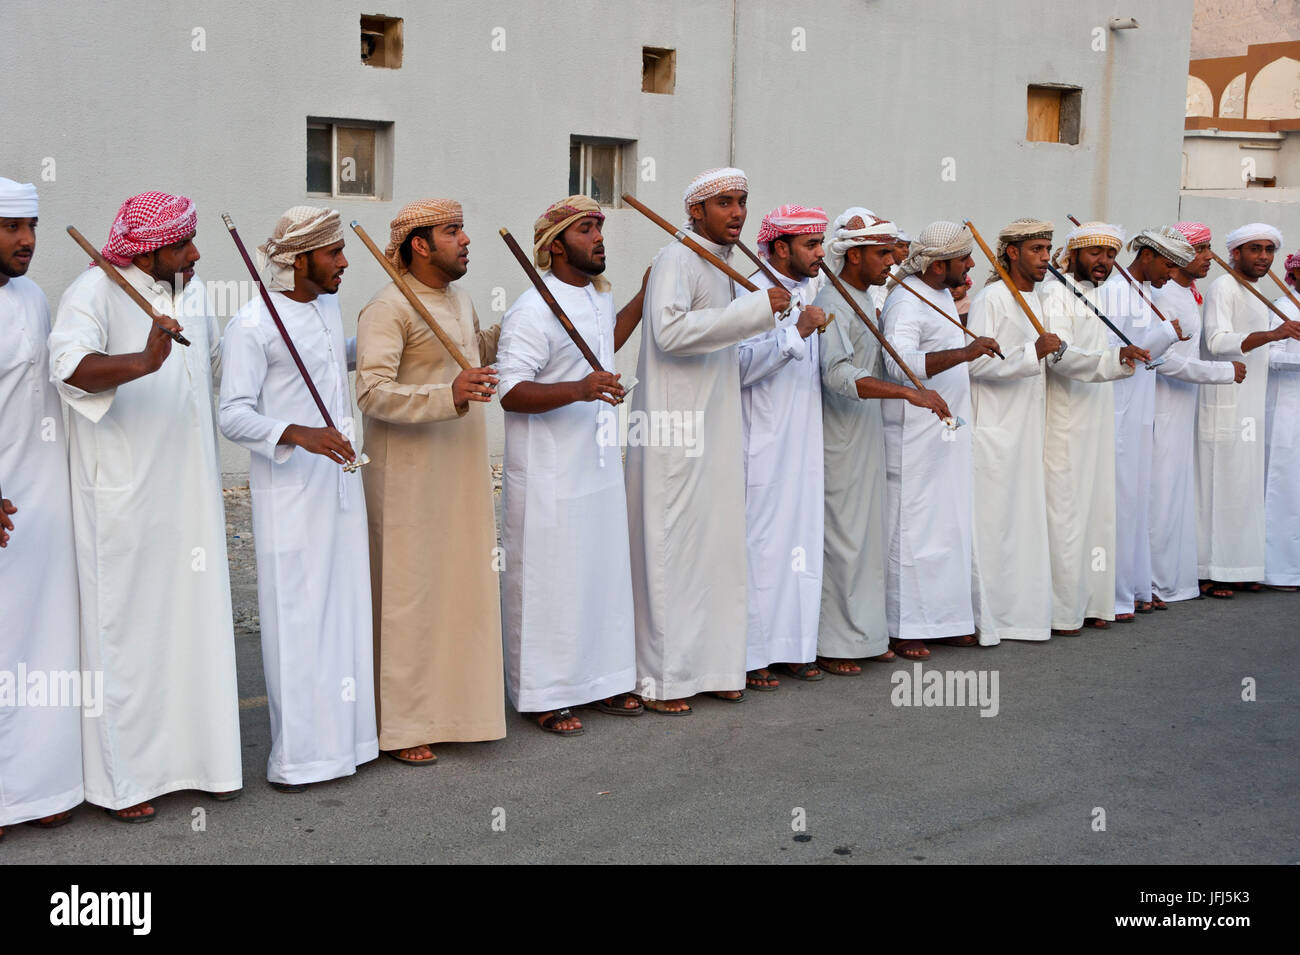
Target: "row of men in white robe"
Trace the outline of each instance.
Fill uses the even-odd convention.
[[[942,394],[955,414],[971,419],[969,434],[940,430],[939,423],[898,402],[885,404],[890,500],[888,635],[903,640],[927,640],[976,633],[981,646],[1007,639],[1046,640],[1053,633],[1078,634],[1085,621],[1133,620],[1135,610],[1198,595],[1198,576],[1226,582],[1264,579],[1264,502],[1294,498],[1295,478],[1279,468],[1266,488],[1264,461],[1278,416],[1265,417],[1263,399],[1270,369],[1294,369],[1292,349],[1300,324],[1275,322],[1243,290],[1246,279],[1224,274],[1209,289],[1203,359],[1199,313],[1179,290],[1162,297],[1187,340],[1180,342],[1173,322],[1163,322],[1117,269],[1091,274],[1075,265],[1079,250],[1118,250],[1123,242],[1119,227],[1087,222],[1067,236],[1064,270],[1048,278],[1045,257],[1019,294],[1045,333],[1040,337],[1004,282],[995,282],[974,297],[967,320],[970,334],[996,339],[1005,358],[974,354],[927,383]],[[903,279],[937,308],[893,291],[883,309],[884,334],[918,374],[930,352],[961,347],[963,331],[939,314],[955,315],[951,295],[918,276],[934,261],[970,262],[971,236],[956,223],[935,223],[914,242]],[[1173,268],[1192,269],[1198,250],[1175,228],[1140,232],[1130,247],[1137,257],[1131,269],[1149,296]],[[1289,583],[1295,576],[1296,507],[1277,505],[1269,583]],[[1043,253],[1050,249],[1051,224],[1019,219],[999,235],[998,259],[1007,265],[1006,247],[1038,240]],[[1268,225],[1252,224],[1228,237],[1230,253],[1255,244],[1272,252],[1282,240]],[[1048,336],[1063,344],[1056,354],[1035,353],[1034,342]],[[1083,299],[1100,309],[1117,327],[1111,332]],[[1135,360],[1120,333],[1150,360]],[[950,274],[952,288],[970,265],[961,265]],[[1156,372],[1169,381],[1157,400]],[[902,377],[897,362],[886,359],[892,375]]]
[[[1095,532],[1115,525],[1113,450],[1151,464],[1151,442],[1182,431],[1154,428],[1154,403],[1119,409],[1108,432],[1109,381],[1135,374],[1119,360],[1119,343],[1057,283],[1025,296],[1068,345],[1058,360],[1035,358],[1033,332],[1001,283],[980,293],[971,307],[971,331],[998,339],[1006,360],[982,356],[928,377],[925,354],[964,346],[963,332],[911,294],[890,293],[879,318],[902,358],[968,427],[954,429],[915,403],[863,401],[853,391],[861,377],[908,378],[835,292],[812,277],[779,274],[787,300],[840,313],[822,336],[812,335],[758,272],[759,292],[738,296],[734,281],[676,241],[657,255],[646,286],[641,357],[629,422],[626,498],[612,409],[600,403],[507,417],[504,611],[508,691],[520,712],[554,711],[631,691],[653,706],[707,691],[736,700],[749,673],[772,664],[880,655],[888,641],[938,638],[977,631],[983,644],[1006,638],[1036,639],[1131,606],[1120,573],[1139,600],[1158,576],[1120,548],[1096,570]],[[140,314],[93,269],[65,295],[49,365],[77,428],[120,414],[121,445],[149,460],[116,460],[91,433],[74,445],[72,510],[94,534],[75,542],[82,611],[82,660],[115,676],[102,721],[87,744],[85,797],[112,809],[176,789],[237,790],[240,785],[232,642],[195,638],[193,647],[231,647],[217,659],[186,658],[168,635],[204,626],[231,627],[209,391],[221,354],[216,327],[200,303],[172,302],[194,344],[168,367],[176,382],[153,375],[132,384],[132,407],[108,394],[77,394],[65,383],[78,357],[146,337]],[[369,635],[364,504],[357,478],[323,455],[297,454],[301,479],[285,481],[283,428],[317,414],[264,308],[255,301],[236,316],[226,334],[222,430],[250,448],[264,653],[274,738],[268,777],[289,784],[341,775],[374,755],[373,692],[360,634]],[[572,381],[589,367],[532,290],[506,314],[500,352],[503,397],[518,381]],[[333,295],[300,304],[276,293],[277,307],[336,420],[351,421],[345,373],[350,356]],[[695,242],[730,263],[744,217],[744,173],[726,168],[705,173],[689,186],[683,199]],[[158,526],[188,525],[193,572],[212,575],[211,606],[177,605],[148,584],[168,578],[174,554],[150,553],[143,513]],[[613,366],[612,298],[607,290],[558,282],[549,272],[544,280],[605,367]],[[62,432],[57,398],[39,374],[44,298],[26,279],[5,286],[32,334],[19,397],[50,406],[28,416]],[[969,256],[969,239],[956,224],[938,223],[921,233],[899,275],[937,309],[956,315],[950,293],[916,278],[929,264]],[[162,684],[191,685],[157,663],[158,656],[207,673],[201,714],[141,732],[131,706],[168,700]],[[146,599],[158,605],[157,639],[140,647],[137,662],[96,658],[96,647],[122,648],[114,629]],[[39,797],[6,801],[0,824],[45,815],[82,799],[70,776],[30,784]],[[839,218],[829,244],[841,261],[847,248],[897,239],[893,226],[858,208]],[[759,238],[765,254],[776,237],[828,231],[821,211],[785,206],[768,217]],[[169,485],[194,494],[115,507],[140,467],[171,469]],[[30,439],[4,466],[7,493],[39,457]],[[1096,295],[1130,331],[1160,329],[1135,303],[1123,308]],[[71,562],[58,562],[65,598],[39,601],[54,614],[77,606]],[[276,637],[291,619],[321,639],[301,648]],[[309,659],[329,665],[289,695],[283,686]],[[80,731],[66,719],[46,736],[72,746]],[[166,454],[149,408],[169,407]],[[50,640],[17,659],[55,664]],[[73,521],[49,518],[70,555]],[[876,311],[873,290],[849,292],[869,316]],[[25,498],[49,500],[59,492],[49,484]],[[1186,519],[1178,522],[1178,553],[1186,551]],[[1222,368],[1189,372],[1226,382]],[[49,633],[59,622],[43,620],[30,633]],[[191,753],[193,764],[178,768],[173,753]],[[1170,522],[1133,522],[1156,533]],[[1138,468],[1134,486],[1155,486]],[[64,454],[57,438],[40,452]]]
[[[1062,279],[1035,276],[1021,295],[1058,348],[1039,356],[1040,338],[1001,281],[974,296],[969,331],[1000,343],[1005,358],[976,353],[932,376],[925,373],[927,355],[966,348],[950,292],[973,266],[971,234],[956,223],[935,223],[918,237],[897,276],[909,288],[890,291],[878,316],[886,339],[966,427],[953,427],[930,409],[908,401],[861,402],[851,383],[869,376],[907,382],[907,371],[881,350],[838,293],[810,275],[779,275],[794,301],[840,312],[827,337],[792,335],[794,320],[763,299],[764,274],[750,276],[761,292],[738,295],[734,281],[682,243],[670,243],[657,256],[648,278],[641,352],[629,421],[627,460],[636,679],[600,685],[599,691],[634,690],[649,704],[754,685],[754,671],[774,663],[878,656],[895,641],[976,637],[980,645],[1078,632],[1086,620],[1127,619],[1146,602],[1196,596],[1198,575],[1243,581],[1265,576],[1263,561],[1245,577],[1213,556],[1242,543],[1241,527],[1215,531],[1227,522],[1213,496],[1232,497],[1230,463],[1209,476],[1201,449],[1201,479],[1191,465],[1198,406],[1250,409],[1252,397],[1237,384],[1242,344],[1255,319],[1232,275],[1213,283],[1204,358],[1198,354],[1199,318],[1187,312],[1183,329],[1157,318],[1145,300],[1174,268],[1190,268],[1198,250],[1174,228],[1144,230],[1128,248],[1152,272],[1132,286],[1114,269],[1094,278],[1072,266],[1078,248],[1121,249],[1119,227],[1089,223],[1069,235]],[[739,169],[706,172],[688,187],[684,200],[693,242],[729,264],[735,239],[710,225],[711,202],[748,189]],[[685,423],[701,411],[707,452],[690,442],[633,440],[638,416],[652,410]],[[1276,325],[1247,376],[1263,392],[1268,365],[1283,369],[1298,326]],[[788,236],[828,230],[820,211],[784,206],[769,216]],[[581,602],[556,598],[511,622],[510,633],[541,634],[557,605],[564,604],[578,628]],[[536,707],[578,704],[595,692],[556,678]],[[847,229],[849,215],[881,221],[861,208],[842,216],[830,234],[840,253],[881,227]],[[926,283],[921,276],[935,262],[958,262],[949,282]],[[543,589],[569,571],[539,563],[528,568]],[[999,235],[999,259],[1026,235],[1023,221]],[[1268,230],[1252,225],[1230,237],[1230,253]],[[557,484],[580,483],[577,463],[556,470]],[[1233,461],[1265,448],[1259,445],[1217,449]],[[1250,495],[1262,513],[1266,486],[1260,469]],[[1188,400],[1186,387],[1203,381],[1221,390]],[[1157,373],[1177,385],[1156,404]],[[869,315],[877,300],[868,292],[853,296]],[[622,568],[608,567],[608,586],[621,588]],[[1116,326],[1112,332],[1081,298],[1100,308]],[[1179,294],[1170,292],[1172,317],[1184,317]],[[721,224],[738,234],[744,212]],[[1198,489],[1204,516],[1193,515]]]
[[[294,422],[313,421],[319,414],[263,304],[255,300],[235,314],[223,342],[201,283],[194,281],[196,213],[186,198],[149,192],[123,202],[102,255],[155,309],[155,326],[101,268],[89,269],[67,289],[52,328],[44,294],[23,274],[34,250],[38,201],[34,187],[0,179],[0,223],[23,231],[21,264],[0,288],[0,320],[17,325],[0,362],[0,408],[16,438],[0,449],[5,497],[19,506],[2,557],[7,591],[18,603],[5,618],[0,688],[26,697],[0,705],[0,828],[21,821],[58,824],[84,799],[131,823],[153,819],[152,798],[187,788],[230,799],[242,789],[239,713],[226,542],[212,393],[220,379],[222,431],[250,449],[264,665],[273,728],[267,779],[287,789],[347,774],[377,755],[365,508],[358,475],[279,439]],[[288,211],[259,253],[271,272],[270,293],[307,369],[336,421],[352,422],[346,369],[353,356],[333,294],[293,301],[295,252],[343,241],[337,212],[301,207]],[[111,387],[84,377],[90,356],[128,363],[153,349],[161,358]],[[54,697],[53,688],[76,678],[82,698]],[[187,348],[162,343],[161,326],[184,335]],[[38,685],[48,689],[39,704],[31,695]]]

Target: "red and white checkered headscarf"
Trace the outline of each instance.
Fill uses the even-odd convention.
[[[1211,242],[1211,230],[1203,223],[1191,221],[1179,221],[1173,227],[1183,234],[1190,243],[1194,246]]]
[[[109,240],[100,252],[106,260],[119,267],[128,266],[135,255],[142,255],[185,238],[196,231],[197,215],[194,203],[189,198],[158,192],[148,192],[130,198],[122,204],[112,225]]]
[[[1174,228],[1181,232],[1193,246],[1210,243],[1212,234],[1208,226],[1200,222],[1188,221],[1180,221],[1175,224]],[[1198,306],[1203,304],[1204,299],[1197,286],[1194,279],[1190,284],[1190,289]]]
[[[1297,269],[1300,269],[1300,252],[1288,255],[1285,261],[1285,282],[1295,287],[1296,283],[1292,273]]]
[[[823,234],[827,231],[829,220],[823,209],[816,207],[806,207],[796,204],[786,204],[778,207],[763,217],[757,238],[757,250],[759,255],[765,258],[770,257],[770,242],[781,235]]]

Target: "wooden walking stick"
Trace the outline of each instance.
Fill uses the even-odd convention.
[[[742,240],[737,240],[736,247],[752,261],[774,287],[783,287],[783,283],[773,269],[759,256],[745,245]]]
[[[263,301],[303,380],[327,427],[333,430],[338,430],[319,393],[273,303],[268,290],[262,282],[260,275],[240,237],[230,215],[222,212],[222,218],[243,260],[259,290]],[[351,462],[345,462],[342,466],[345,471],[354,471],[370,461],[364,452]]]
[[[1071,291],[1085,305],[1127,346],[1136,347],[1130,339],[1114,324],[1100,310],[1079,288],[1073,284],[1049,261],[1048,270],[1058,281]],[[1164,363],[1166,359],[1162,356],[1145,363],[1145,366],[1149,371]]]
[[[96,265],[138,305],[162,331],[182,346],[188,346],[192,343],[181,334],[164,328],[156,321],[159,314],[142,295],[126,279],[112,264],[107,261],[95,247],[91,245],[75,227],[67,226],[67,232],[80,247],[92,258]]]
[[[736,247],[753,262],[775,288],[785,289],[784,285],[774,270],[759,256],[745,245],[741,240],[736,241]],[[818,334],[823,334],[830,321],[828,316],[827,322],[817,328]]]
[[[979,337],[959,321],[951,316],[939,306],[911,287],[906,285],[902,279],[896,277],[891,273],[890,277],[893,287],[902,287],[959,328],[973,340]],[[1001,359],[1005,360],[1005,355],[998,349],[994,349],[995,354]]]
[[[751,292],[759,291],[758,287],[717,255],[704,248],[689,235],[641,203],[629,194],[623,194],[622,200],[644,215],[702,258],[729,277],[733,282]]]
[[[1275,315],[1284,322],[1292,321],[1261,293],[1241,273],[1211,250],[1211,255],[1214,261],[1233,276],[1239,284],[1253,295],[1260,301]]]
[[[1270,277],[1279,287],[1290,301],[1300,310],[1300,300],[1282,280],[1278,278],[1274,272],[1270,269],[1268,273]]]
[[[426,308],[398,271],[377,246],[357,220],[353,220],[350,225],[416,311],[428,326],[462,370],[469,370],[473,367],[457,345]]]
[[[517,242],[507,229],[503,228],[499,232],[504,241],[523,269],[536,290],[558,320],[575,345],[592,368],[600,373],[605,371],[598,358],[587,344],[535,269],[533,265]]]
[[[544,282],[532,263],[514,238],[506,228],[499,229],[502,238],[529,278],[534,287],[593,370],[597,372],[606,372],[596,355],[587,344]],[[616,403],[622,403],[625,398],[619,398]],[[625,396],[629,388],[625,386]]]
[[[622,199],[640,212],[706,261],[722,272],[736,284],[751,292],[759,291],[757,286],[718,256],[704,248],[687,233],[677,228],[629,194],[623,194]],[[792,295],[787,309],[775,316],[777,321],[798,307]],[[775,287],[787,292],[784,285],[777,281]]]
[[[963,223],[970,231],[976,242],[1025,315],[1032,327],[1042,336],[1048,334],[1005,269],[1000,264],[971,221],[967,219]],[[1053,361],[1059,360],[1068,347],[1068,343],[1062,341],[1060,346],[1054,354]]]
[[[918,391],[927,391],[925,387],[877,327],[867,316],[841,282],[824,264],[821,270],[835,289],[873,334],[884,349],[909,379]],[[955,430],[963,423],[960,417],[941,419],[950,430]]]
[[[1169,321],[1150,298],[1144,292],[1140,283],[1135,280],[1125,267],[1115,260],[1114,267],[1128,283],[1138,295],[1151,309],[1154,314],[1163,322]],[[1080,221],[1072,215],[1067,214],[1067,219],[1077,227],[1081,225]],[[1190,341],[1190,336],[1184,336],[1179,332],[1179,341]]]

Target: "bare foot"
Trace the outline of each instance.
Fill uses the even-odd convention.
[[[556,711],[548,711],[543,713],[536,714],[535,719],[541,728],[554,732],[566,732],[580,730],[584,727],[578,718],[571,714],[565,718],[555,720],[547,724],[550,718],[557,715]]]
[[[69,822],[72,818],[72,811],[68,810],[44,817],[40,819],[28,821],[27,825],[43,828],[56,828]]]
[[[394,751],[392,754],[398,759],[402,761],[422,763],[436,760],[436,757],[429,746],[425,743],[417,746]]]
[[[930,658],[930,653],[923,640],[894,640],[892,648],[898,655],[911,660],[924,660]]]
[[[692,709],[685,699],[663,700],[656,700],[640,697],[641,701],[646,708],[655,712],[672,715],[689,713]]]
[[[852,659],[829,658],[817,657],[817,665],[823,671],[838,675],[856,675],[861,673],[861,667]]]
[[[143,802],[133,806],[118,810],[106,809],[107,813],[115,818],[125,822],[132,822],[145,821],[154,817],[156,811],[149,802]]]
[[[636,716],[646,708],[641,705],[641,700],[637,698],[636,694],[624,693],[601,700],[601,704],[607,712],[615,713],[620,716]]]
[[[777,689],[780,685],[780,683],[767,668],[762,668],[747,672],[746,681],[747,686],[759,690],[764,690]]]

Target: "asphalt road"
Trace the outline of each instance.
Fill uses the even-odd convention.
[[[315,786],[302,795],[279,795],[264,782],[269,740],[245,506],[237,499],[230,511],[239,665],[245,784],[243,797],[225,804],[188,791],[160,797],[155,822],[129,827],[83,805],[70,825],[51,831],[15,826],[0,845],[0,862],[139,863],[595,862],[1014,863],[1296,863],[1300,656],[1296,651],[1300,594],[1268,593],[1186,602],[1101,633],[986,649],[937,648],[926,669],[998,672],[998,714],[982,718],[978,706],[904,707],[891,703],[894,672],[913,673],[911,663],[869,664],[864,675],[805,684],[787,679],[775,693],[752,693],[742,705],[703,699],[689,717],[619,718],[584,710],[587,734],[570,739],[545,734],[511,712],[505,741],[438,746],[436,767],[407,767],[383,756],[347,778]],[[1255,681],[1255,701],[1242,700],[1245,678]]]

